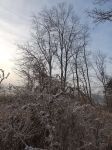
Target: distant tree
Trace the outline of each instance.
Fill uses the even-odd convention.
[[[105,86],[107,83],[108,78],[106,70],[106,55],[102,53],[100,52],[102,51],[98,51],[95,58],[95,65],[96,67],[94,69],[96,73],[97,78],[100,82],[101,83],[104,90],[104,94],[107,105],[108,106],[107,94],[107,90]]]
[[[93,21],[97,23],[102,22],[106,22],[107,21],[112,22],[112,6],[111,8],[105,9],[94,8],[93,10],[89,12],[89,16],[93,18],[95,20]],[[102,4],[105,5],[105,3],[110,2],[110,5],[112,5],[112,0],[95,0],[95,4],[100,5]]]

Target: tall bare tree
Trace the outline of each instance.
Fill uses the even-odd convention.
[[[25,45],[19,45],[19,49],[23,50],[22,51],[23,57],[21,61],[23,65],[21,65],[23,71],[31,83],[33,83],[32,79],[35,79],[35,74],[37,78],[38,71],[40,74],[40,71],[36,68],[39,68],[39,66],[41,71],[42,69],[43,71],[42,63],[38,63],[40,59],[40,57],[43,63],[46,67],[45,71],[48,76],[49,80],[49,87],[53,86],[52,85],[52,78],[56,70],[58,73],[61,85],[61,91],[65,91],[67,86],[67,82],[69,82],[69,78],[71,77],[70,72],[70,67],[72,63],[72,71],[74,74],[74,78],[76,81],[76,87],[78,91],[78,95],[80,95],[80,88],[82,84],[82,79],[81,80],[82,76],[80,78],[80,71],[81,59],[83,60],[82,64],[86,64],[85,65],[83,69],[83,77],[85,78],[84,82],[85,81],[84,87],[86,83],[86,90],[90,98],[91,96],[91,92],[88,67],[88,62],[86,54],[86,46],[88,43],[86,42],[86,38],[89,38],[88,37],[85,31],[85,26],[81,25],[79,21],[79,18],[75,15],[74,10],[72,6],[68,6],[64,3],[61,3],[50,9],[44,9],[38,16],[34,16],[33,19],[33,25],[32,38],[30,42],[29,42]],[[55,70],[55,68],[56,64],[57,66]]]
[[[65,3],[61,3],[49,11],[47,11],[48,21],[51,24],[53,32],[54,32],[56,41],[55,45],[56,49],[56,53],[55,55],[58,61],[58,63],[60,67],[60,71],[61,85],[63,89],[65,89],[67,78],[67,74],[70,60],[72,56],[71,54],[71,50],[73,50],[73,44],[80,34],[80,32],[79,21],[77,17],[74,13],[73,9],[70,5],[68,8]]]
[[[91,91],[90,76],[89,71],[89,65],[90,67],[89,60],[88,62],[89,56],[87,51],[88,39],[89,37],[88,28],[87,26],[83,26],[81,33],[80,39],[77,40],[77,44],[79,44],[75,47],[74,47],[75,49],[72,54],[72,69],[74,68],[75,72],[75,76],[78,93],[79,100],[80,98],[80,91],[83,91],[86,96],[88,97],[88,101],[92,104]],[[72,72],[74,73],[73,70]]]
[[[43,57],[47,63],[48,65],[48,70],[50,78],[51,78],[52,74],[52,70],[53,66],[52,66],[53,61],[53,57],[56,51],[56,40],[54,36],[52,25],[49,19],[49,15],[46,10],[40,13],[39,17],[34,16],[33,19],[33,27],[34,31],[32,35],[34,41],[33,42],[36,49],[35,48],[35,53],[40,52],[41,57]]]
[[[40,22],[36,16],[34,19],[34,26],[35,26],[34,30],[35,34],[33,36],[35,40],[36,38],[36,47],[38,44],[38,48],[46,60],[48,64],[49,68],[50,76],[52,76],[52,71],[51,71],[53,67],[52,64],[54,56],[54,54],[56,59],[57,57],[57,61],[55,58],[55,64],[57,64],[61,67],[58,67],[58,70],[60,70],[61,88],[64,90],[66,86],[68,69],[70,65],[70,61],[72,58],[72,54],[74,54],[70,52],[76,50],[77,42],[79,43],[82,31],[82,28],[80,24],[79,25],[79,20],[77,16],[76,16],[72,7],[73,6],[68,6],[64,3],[61,3],[54,7],[48,10],[49,9],[43,10],[40,14],[40,20],[41,20]],[[41,29],[41,33],[40,31]]]
[[[83,33],[83,54],[84,62],[86,70],[86,74],[87,80],[86,82],[86,78],[83,76],[85,79],[85,83],[87,88],[87,92],[90,99],[91,105],[92,103],[91,90],[90,78],[89,73],[89,68],[88,59],[87,61],[88,57],[87,59],[86,47],[88,43],[87,44],[88,40],[87,42],[88,36],[88,29],[85,28],[85,29]],[[83,75],[84,75],[84,74],[83,73]]]

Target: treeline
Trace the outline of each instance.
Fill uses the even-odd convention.
[[[52,86],[54,78],[58,80],[60,85],[59,87],[61,91],[65,92],[69,86],[72,91],[77,91],[77,96],[79,100],[81,100],[82,94],[86,96],[87,102],[93,104],[94,102],[92,96],[92,90],[93,80],[99,79],[98,80],[103,88],[103,92],[105,96],[106,103],[109,107],[110,103],[107,97],[108,97],[107,86],[110,81],[110,77],[107,75],[105,67],[106,63],[106,58],[104,54],[99,51],[94,58],[94,64],[92,63],[91,58],[91,53],[89,50],[89,30],[87,25],[82,25],[79,18],[75,13],[73,8],[70,4],[68,7],[65,3],[61,3],[49,9],[45,9],[40,12],[38,16],[33,16],[33,25],[31,36],[31,40],[23,44],[19,44],[18,47],[20,51],[21,58],[18,60],[19,70],[25,78],[27,82],[27,87],[31,90],[35,90],[37,83],[41,90],[47,87],[50,93],[53,86]],[[95,74],[95,78],[92,78],[92,74],[96,73]]]
[[[21,69],[23,74],[27,77],[28,81],[28,88],[33,87],[34,82],[38,82],[39,86],[43,86],[43,78],[46,76],[50,77],[49,78],[49,83],[48,85],[50,89],[52,82],[52,77],[58,77],[60,81],[60,86],[62,91],[66,91],[67,84],[71,82],[73,88],[78,90],[78,97],[80,94],[80,90],[81,90],[86,94],[86,96],[87,94],[91,104],[91,88],[89,74],[89,60],[88,62],[89,56],[87,50],[88,39],[89,37],[88,31],[88,27],[80,24],[79,18],[75,15],[74,11],[72,6],[67,6],[66,4],[62,3],[52,8],[44,10],[40,13],[38,17],[36,16],[33,17],[33,25],[32,40],[26,44],[24,45],[20,45],[18,46],[19,48],[22,52],[22,60],[20,63]]]

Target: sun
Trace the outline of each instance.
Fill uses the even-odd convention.
[[[10,61],[12,57],[12,49],[10,45],[5,41],[1,39],[0,40],[0,64],[3,63],[1,64],[6,64],[10,63]]]
[[[5,63],[9,61],[11,57],[11,55],[6,51],[2,49],[1,48],[0,46],[0,63],[4,63],[3,62]]]
[[[0,63],[8,63],[6,62],[10,61],[11,57],[10,51],[9,53],[7,49],[6,48],[8,47],[4,47],[0,45]]]

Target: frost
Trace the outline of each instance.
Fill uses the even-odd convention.
[[[31,146],[26,146],[24,150],[48,150],[46,149],[34,148]]]

